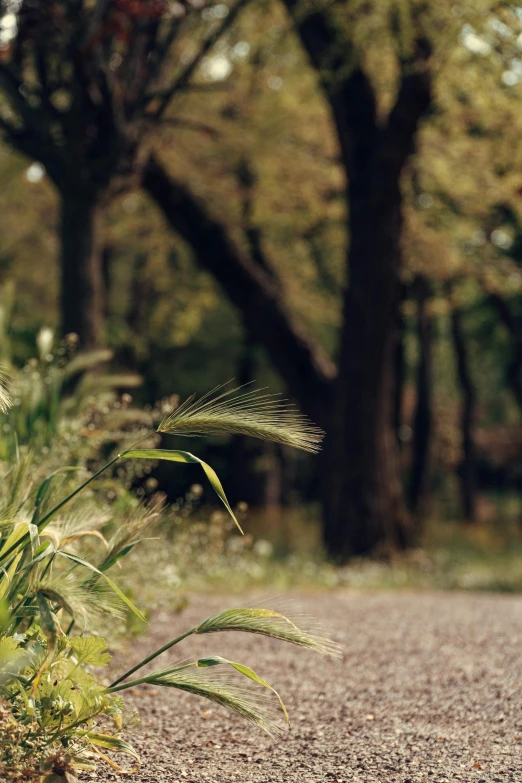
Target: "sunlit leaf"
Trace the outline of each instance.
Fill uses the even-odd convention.
[[[133,747],[123,739],[106,734],[93,732],[89,732],[85,735],[89,742],[93,745],[107,749],[112,751],[129,755],[139,762],[139,756]]]
[[[97,637],[75,637],[70,640],[70,644],[79,664],[85,664],[97,666],[106,666],[111,659],[111,655],[107,651],[107,645],[103,638]]]

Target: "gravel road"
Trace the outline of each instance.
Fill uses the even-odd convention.
[[[143,688],[127,701],[138,708],[143,722],[127,735],[142,756],[141,768],[131,780],[137,783],[393,783],[522,782],[522,597],[485,594],[414,593],[362,594],[343,592],[292,596],[290,605],[320,619],[323,628],[345,646],[342,660],[329,659],[258,636],[228,633],[190,638],[183,643],[182,656],[217,654],[249,664],[284,697],[292,721],[291,729],[276,741],[209,702],[167,689]],[[188,609],[179,615],[161,614],[151,621],[151,636],[134,642],[126,657],[125,667],[209,614],[233,606],[256,603],[214,596],[193,598]],[[84,780],[130,781],[116,772],[100,772],[85,776]]]

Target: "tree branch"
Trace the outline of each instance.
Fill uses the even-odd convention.
[[[208,37],[201,46],[197,54],[167,90],[160,101],[159,105],[153,113],[154,117],[159,120],[168,107],[174,95],[186,86],[202,61],[215,44],[231,26],[243,8],[247,5],[250,0],[237,0],[236,4],[230,9],[228,14],[222,22]]]
[[[381,151],[380,158],[387,161],[391,169],[390,176],[398,178],[407,159],[414,151],[415,137],[420,121],[429,109],[432,97],[432,81],[428,63],[432,48],[426,38],[419,38],[415,43],[416,50],[412,59],[403,65],[403,72],[397,98],[388,118],[388,122],[381,133],[380,143]]]

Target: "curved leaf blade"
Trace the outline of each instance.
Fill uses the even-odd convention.
[[[222,485],[216,473],[212,467],[194,455],[188,452],[175,450],[157,449],[132,449],[121,453],[121,458],[162,460],[188,464],[200,464],[215,492],[222,502],[241,533],[244,533],[229,503]]]

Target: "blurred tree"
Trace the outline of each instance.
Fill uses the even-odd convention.
[[[430,64],[432,45],[426,34],[425,3],[411,4],[404,19],[397,18],[398,35],[402,37],[397,56],[398,83],[396,98],[386,116],[380,117],[376,90],[353,31],[354,16],[372,18],[361,3],[344,2],[312,6],[312,11],[295,0],[286,0],[301,38],[317,70],[332,112],[346,174],[347,199],[350,216],[350,240],[347,266],[349,270],[344,300],[344,315],[339,354],[339,374],[334,394],[335,424],[343,433],[330,446],[332,464],[327,473],[325,540],[330,552],[343,559],[351,553],[365,554],[383,545],[405,547],[411,542],[411,533],[403,504],[392,419],[393,371],[400,298],[402,261],[401,246],[403,220],[402,213],[401,176],[408,158],[415,150],[415,138],[419,123],[430,106],[432,90]]]
[[[459,474],[461,490],[462,512],[465,521],[471,522],[476,519],[476,462],[474,436],[477,400],[475,385],[471,375],[469,356],[462,324],[462,314],[459,306],[456,302],[452,307],[451,318],[452,335],[454,344],[458,379],[462,390],[461,431],[462,440],[461,449],[461,458],[459,468]]]
[[[471,372],[478,360],[477,341],[469,339],[482,329],[478,304],[499,295],[513,317],[520,314],[519,263],[505,239],[517,234],[503,204],[518,214],[520,175],[515,176],[519,111],[515,86],[499,81],[504,69],[514,74],[513,51],[498,66],[497,45],[503,34],[487,26],[496,19],[488,0],[468,12],[480,19],[473,34],[457,6],[412,1],[375,3],[341,0],[322,6],[257,0],[215,49],[204,43],[222,32],[228,8],[222,4],[206,7],[203,19],[182,3],[171,6],[180,17],[163,14],[153,22],[166,35],[168,23],[175,38],[142,124],[133,110],[131,85],[140,84],[145,29],[153,29],[150,17],[124,17],[138,4],[99,3],[126,30],[112,29],[81,56],[104,73],[89,83],[98,111],[91,132],[113,109],[124,116],[123,133],[136,133],[136,144],[122,145],[110,184],[100,189],[102,206],[114,192],[142,182],[178,235],[190,245],[200,266],[211,272],[240,313],[253,343],[264,347],[299,406],[328,430],[323,497],[327,511],[326,543],[336,558],[408,543],[412,532],[404,510],[392,420],[393,359],[401,277],[423,276],[433,293],[417,293],[417,313],[406,319],[406,344],[416,324],[422,350],[404,360],[404,391],[417,387],[410,480],[411,504],[427,479],[430,417],[434,428],[457,427],[456,375],[451,346],[451,315],[440,283],[458,276],[458,304],[467,314],[461,325]],[[109,339],[130,344],[150,363],[152,394],[181,368],[199,383],[204,373],[234,374],[244,336],[231,308],[220,302],[208,278],[196,274],[185,248],[163,237],[162,228],[140,196],[133,214],[118,213],[111,241],[111,296],[126,301],[108,320]],[[445,362],[434,400],[438,416],[429,415],[430,322],[434,309],[443,307],[449,333],[440,338]],[[491,410],[507,355],[507,331],[500,329],[486,356],[495,371],[477,392]],[[43,110],[29,35],[25,44],[24,111]],[[25,117],[3,105],[2,116],[9,129],[22,129]],[[418,186],[410,188],[407,159],[417,144]],[[4,48],[4,68],[13,69],[16,33]],[[94,5],[64,0],[63,7],[91,13]],[[418,124],[434,93],[433,110],[417,135]],[[62,154],[74,135],[56,136]],[[165,99],[172,101],[159,117],[151,117]],[[58,88],[51,101],[64,113]],[[437,375],[441,372],[441,351],[436,347]],[[310,56],[312,69],[303,57],[298,41]],[[459,461],[452,453],[444,469]],[[483,20],[487,33],[476,32]],[[343,246],[350,239],[348,258]]]
[[[190,26],[201,21],[201,14],[186,3],[167,4],[166,0],[40,0],[2,0],[0,7],[2,38],[0,45],[1,132],[11,145],[44,166],[60,196],[61,314],[63,332],[77,332],[85,349],[102,342],[104,282],[102,264],[103,241],[101,237],[104,210],[111,197],[133,179],[138,182],[142,166],[147,158],[152,130],[158,126],[176,92],[184,89],[193,71],[246,3],[240,0],[217,25],[211,25],[206,38],[201,29]],[[186,65],[171,60],[173,42],[182,34],[192,35],[198,48]]]
[[[282,289],[265,270],[270,264],[258,262],[233,245],[228,235],[180,183],[167,176],[160,165],[151,161],[145,172],[144,185],[164,211],[172,226],[182,233],[241,310],[248,328],[262,341],[301,406],[329,431],[323,500],[325,513],[325,543],[331,555],[342,560],[353,554],[365,554],[381,546],[407,546],[412,538],[403,504],[392,427],[393,356],[400,295],[402,212],[400,178],[409,155],[413,152],[418,123],[429,107],[431,94],[430,43],[422,33],[424,4],[409,19],[409,37],[398,60],[398,94],[384,121],[379,115],[376,93],[352,34],[348,12],[361,11],[360,5],[342,1],[310,13],[289,1],[298,33],[320,75],[323,90],[330,105],[346,176],[346,193],[350,214],[349,273],[339,351],[339,372],[294,318],[282,295]]]

